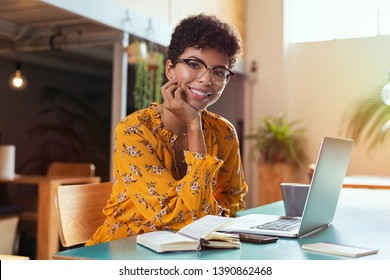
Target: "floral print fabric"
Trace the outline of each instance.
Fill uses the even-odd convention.
[[[90,245],[130,236],[146,232],[165,229],[178,230],[184,226],[208,214],[235,216],[237,212],[246,207],[243,198],[247,191],[247,186],[244,180],[237,136],[234,128],[227,120],[206,110],[202,112],[203,129],[207,151],[205,155],[184,150],[184,159],[187,165],[187,173],[183,178],[179,178],[175,157],[174,143],[177,136],[164,128],[155,103],[145,109],[137,111],[120,121],[115,130],[114,165],[114,181],[112,193],[103,212],[106,216],[104,223],[98,229],[86,245]]]

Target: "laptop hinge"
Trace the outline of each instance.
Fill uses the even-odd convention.
[[[301,236],[298,236],[298,238],[303,238],[313,234],[322,230],[328,227],[330,225],[328,224],[323,226],[322,226],[305,234]]]

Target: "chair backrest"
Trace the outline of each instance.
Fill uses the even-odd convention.
[[[4,254],[0,254],[0,260],[29,260],[31,259],[27,256],[14,255]]]
[[[103,222],[105,217],[102,212],[110,195],[112,187],[112,182],[105,182],[103,183],[59,186],[56,191],[55,199],[58,221],[58,229],[62,246],[67,247],[82,244],[89,240],[97,229]]]
[[[19,222],[20,218],[20,214],[24,211],[24,207],[20,205],[12,204],[4,204],[0,204],[0,254],[13,254],[18,250],[16,250],[19,245],[18,233]]]
[[[93,163],[85,162],[54,162],[49,165],[47,172],[47,175],[52,176],[94,176],[95,174],[95,166]]]
[[[85,162],[54,162],[49,165],[47,172],[47,176],[62,176],[83,177],[91,177],[95,176],[95,166],[93,163]],[[36,222],[38,217],[37,211],[24,211],[21,215],[21,221],[31,221]],[[83,183],[81,180],[79,183]]]

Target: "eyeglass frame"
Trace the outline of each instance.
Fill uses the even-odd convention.
[[[177,58],[173,64],[174,67],[178,62],[180,62],[184,63],[188,66],[189,66],[188,63],[189,61],[193,60],[200,63],[205,66],[205,72],[200,76],[196,78],[202,78],[206,73],[208,69],[209,71],[210,69],[212,78],[214,81],[214,77],[212,73],[214,69],[223,69],[228,71],[229,73],[227,77],[226,79],[225,77],[226,82],[222,82],[222,85],[226,86],[225,85],[230,81],[231,75],[232,77],[235,73],[226,67],[222,65],[213,66],[213,67],[207,65],[203,60],[196,58]]]

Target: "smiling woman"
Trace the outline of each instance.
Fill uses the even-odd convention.
[[[119,122],[115,130],[114,166],[115,176],[112,194],[104,210],[106,217],[105,221],[86,245],[89,245],[157,230],[167,229],[178,230],[186,225],[207,215],[235,216],[245,205],[243,198],[247,191],[247,185],[244,179],[237,135],[234,126],[224,118],[207,110],[208,107],[219,99],[233,73],[232,69],[241,50],[241,41],[234,27],[213,16],[201,14],[184,18],[174,30],[168,50],[168,55],[165,67],[167,81],[161,88],[161,93],[164,100],[162,104],[153,103],[147,108],[136,111]]]
[[[186,64],[188,68],[187,69],[188,73],[193,77],[191,78],[200,78],[206,74],[207,70],[210,70],[213,82],[222,85],[226,85],[229,81],[231,79],[229,78],[235,74],[224,66],[216,66],[212,67],[207,65],[201,60],[193,58],[188,58],[190,59],[178,59],[177,58],[176,63],[184,63]]]

